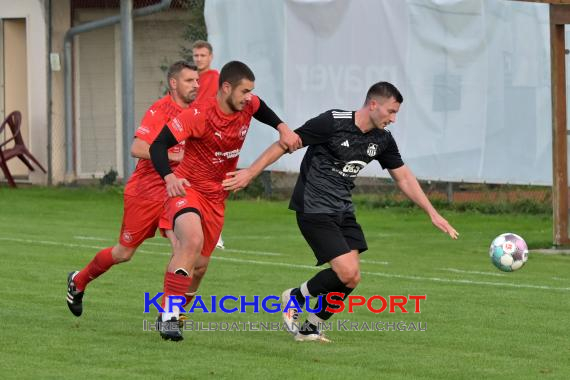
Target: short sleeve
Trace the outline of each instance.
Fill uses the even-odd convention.
[[[334,122],[331,111],[327,111],[309,120],[302,126],[296,129],[295,131],[300,137],[304,146],[314,145],[324,143],[330,138],[334,132],[333,126]]]
[[[205,114],[198,107],[192,107],[183,111],[176,117],[166,124],[178,142],[181,142],[189,138],[194,138],[203,136],[205,132]]]
[[[398,148],[396,142],[391,134],[387,131],[389,138],[387,146],[376,158],[384,170],[385,169],[396,169],[404,165],[404,163],[402,159]]]
[[[258,96],[256,95],[252,95],[251,101],[248,103],[247,108],[247,112],[251,114],[251,115],[255,114],[258,110],[260,106],[260,100]]]
[[[135,133],[135,137],[139,138],[148,143],[148,144],[152,144],[156,137],[160,132],[166,123],[167,119],[164,114],[156,108],[152,107],[147,110],[144,116],[139,127]]]

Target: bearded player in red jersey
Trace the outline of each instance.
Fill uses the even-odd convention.
[[[252,117],[289,134],[295,141],[292,151],[301,146],[299,136],[293,133],[263,101],[253,94],[255,76],[248,66],[241,62],[233,61],[226,64],[220,72],[219,89],[216,97],[200,104],[195,104],[167,124],[150,147],[151,159],[156,170],[165,181],[167,193],[171,197],[165,205],[165,210],[160,222],[161,229],[174,231],[177,244],[167,268],[162,305],[165,311],[159,318],[160,324],[160,334],[164,339],[178,341],[184,339],[178,324],[180,309],[171,303],[171,295],[184,297],[193,281],[191,275],[198,262],[208,262],[222,229],[224,218],[225,200],[228,194],[221,186],[227,172],[232,172],[236,168],[240,151],[249,128]],[[183,160],[173,173],[168,164],[167,148],[186,140],[186,148]]]
[[[150,160],[149,147],[164,125],[171,120],[192,103],[196,97],[199,89],[198,80],[198,71],[196,66],[185,61],[179,61],[170,66],[167,76],[169,87],[169,94],[157,101],[148,109],[141,122],[141,126],[137,130],[131,148],[132,155],[139,158],[136,168],[125,187],[124,194],[124,212],[119,241],[115,246],[106,248],[97,253],[90,263],[80,271],[71,272],[68,276],[67,304],[72,313],[76,316],[81,316],[83,308],[82,300],[87,284],[107,271],[114,265],[129,261],[143,241],[154,236],[156,231],[166,195],[164,182],[154,169]],[[168,152],[168,159],[170,167],[175,168],[182,159],[183,155],[183,145],[179,144],[170,148]],[[169,232],[172,244],[173,234]]]

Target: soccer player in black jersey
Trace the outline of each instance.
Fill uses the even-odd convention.
[[[385,129],[389,124],[394,123],[403,99],[398,89],[389,82],[378,82],[369,89],[363,106],[358,111],[329,110],[310,120],[294,131],[301,137],[303,145],[309,147],[301,164],[300,173],[288,208],[296,211],[297,222],[302,234],[314,252],[319,266],[327,262],[330,266],[296,288],[285,290],[282,296],[283,306],[287,305],[291,297],[295,297],[300,305],[304,305],[306,296],[326,295],[330,292],[343,293],[345,299],[354,289],[360,280],[359,254],[367,250],[367,244],[361,228],[355,218],[351,195],[355,178],[361,169],[373,160],[377,160],[383,169],[387,169],[401,191],[427,213],[433,225],[456,240],[459,234],[434,208],[421,188],[415,176],[402,160],[396,143],[391,133]],[[305,323],[301,325],[297,322],[299,316],[297,310],[291,309],[283,315],[286,326],[298,341],[329,341],[318,329],[319,324],[329,319],[334,314],[325,310],[329,305],[324,296],[320,312],[309,314]],[[274,143],[247,169],[229,173],[223,185],[226,190],[235,191],[245,188],[254,178],[286,152],[278,143]]]

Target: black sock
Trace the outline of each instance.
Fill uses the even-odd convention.
[[[300,306],[304,306],[305,302],[305,299],[300,289],[301,288],[295,288],[291,291],[290,295],[295,297]]]
[[[323,295],[341,288],[345,286],[332,269],[333,268],[328,268],[319,272],[312,278],[307,282],[307,287],[309,292],[311,296]]]
[[[317,273],[314,277],[307,281],[307,288],[310,295],[314,297],[319,295],[323,295],[340,287],[345,285],[340,280],[334,271],[330,267]],[[304,306],[305,302],[305,297],[302,293],[300,287],[293,289],[290,294],[295,297],[300,306]]]
[[[335,310],[339,308],[337,305],[332,305],[328,303],[325,296],[322,301],[322,307],[320,312],[315,313],[316,316],[323,320],[329,320],[334,313],[326,310],[328,308]],[[343,284],[339,289],[333,291],[336,292],[344,293],[344,297],[336,296],[330,296],[334,300],[345,300],[348,296],[354,289],[348,287]]]

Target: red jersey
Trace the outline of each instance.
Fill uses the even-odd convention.
[[[219,74],[217,70],[212,69],[202,72],[199,76],[199,87],[197,97],[195,101],[201,103],[208,99],[216,96],[218,90],[219,84]]]
[[[167,195],[164,182],[160,176],[155,170],[150,159],[139,159],[137,165],[124,190],[124,194],[151,200],[162,201]],[[140,127],[136,131],[135,136],[145,141],[150,145],[155,139],[165,125],[185,109],[176,104],[171,95],[166,95],[153,104],[147,111],[142,119]],[[174,153],[182,151],[184,147],[182,143],[170,148],[169,151]],[[171,161],[170,165],[173,170],[178,164],[178,162]]]
[[[251,101],[245,105],[243,110],[230,114],[225,114],[220,108],[215,97],[200,104],[194,104],[167,124],[178,142],[186,140],[184,158],[174,172],[177,177],[188,179],[192,187],[213,202],[222,202],[227,197],[228,193],[224,191],[221,184],[227,173],[236,169],[238,158],[252,118],[259,108],[260,102],[259,98],[253,94]]]

